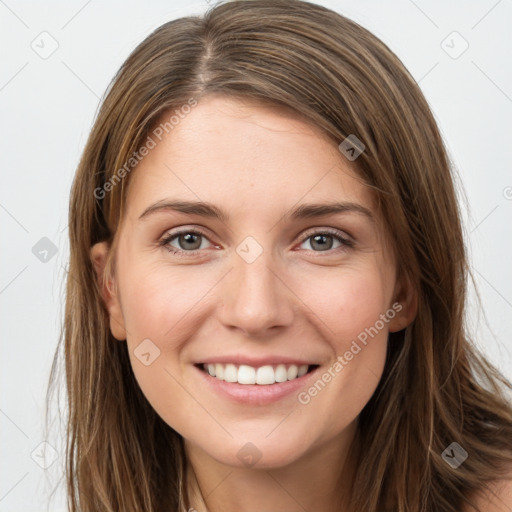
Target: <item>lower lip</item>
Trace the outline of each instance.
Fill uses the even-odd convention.
[[[230,383],[213,377],[196,366],[194,366],[195,370],[200,374],[200,376],[212,390],[224,397],[228,398],[235,402],[246,404],[259,405],[266,405],[280,400],[286,397],[297,393],[306,386],[310,379],[315,375],[319,368],[318,366],[301,377],[289,381],[267,385]]]

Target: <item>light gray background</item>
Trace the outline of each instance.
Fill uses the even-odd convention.
[[[180,16],[203,13],[209,5],[206,1],[111,1],[23,2],[0,0],[0,170],[3,184],[0,190],[0,215],[2,246],[0,255],[1,363],[0,428],[1,436],[0,511],[46,511],[46,495],[59,479],[63,458],[62,438],[56,430],[51,440],[57,458],[46,472],[39,465],[43,439],[43,401],[50,365],[59,331],[63,307],[63,281],[67,259],[67,205],[71,181],[101,97],[112,77],[132,49],[160,24]],[[460,174],[469,203],[465,226],[471,251],[472,266],[486,314],[477,311],[473,297],[469,321],[480,348],[510,379],[512,375],[512,274],[510,269],[512,205],[512,71],[511,0],[453,1],[400,0],[386,1],[318,1],[369,28],[394,50],[419,83],[437,119],[450,154]],[[43,237],[49,238],[59,251],[45,263],[36,258],[31,249]],[[65,511],[62,487],[51,504],[50,510]],[[52,49],[52,45],[59,44],[55,52],[44,59],[38,54]],[[54,453],[47,447],[47,460]]]

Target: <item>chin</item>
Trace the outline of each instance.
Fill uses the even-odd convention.
[[[296,439],[291,439],[286,433],[272,437],[272,433],[268,438],[268,431],[259,435],[245,436],[242,438],[235,438],[228,441],[219,442],[216,446],[202,444],[203,451],[218,462],[222,464],[242,469],[260,469],[281,468],[289,465],[297,461],[306,451],[304,440]]]

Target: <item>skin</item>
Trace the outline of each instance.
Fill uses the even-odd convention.
[[[113,337],[128,344],[132,367],[141,389],[158,414],[184,438],[189,464],[191,505],[200,512],[207,506],[210,512],[280,510],[292,512],[305,510],[341,511],[355,463],[346,453],[353,442],[359,414],[374,392],[384,369],[388,333],[406,328],[416,313],[416,294],[405,280],[397,278],[396,260],[386,229],[374,206],[371,193],[351,163],[323,133],[288,110],[211,94],[203,99],[132,171],[127,194],[126,210],[119,227],[115,275],[103,286]],[[206,387],[192,364],[206,357],[239,353],[257,357],[277,354],[309,360],[320,365],[320,377],[363,331],[371,326],[398,301],[402,308],[308,404],[300,404],[295,393],[269,405],[239,404]],[[139,219],[146,208],[165,198],[210,202],[227,213],[225,221],[165,209]],[[373,218],[351,211],[295,221],[285,215],[301,204],[335,202],[357,203],[372,212]],[[174,254],[158,242],[181,226],[187,229],[202,228],[205,233],[198,254]],[[133,352],[148,337],[161,353],[149,366],[143,365]],[[250,264],[235,250],[250,235],[264,251]],[[256,447],[262,457],[250,468],[236,455],[248,441]],[[90,251],[97,273],[101,277],[109,247],[99,242]],[[354,243],[351,248],[328,236],[323,250],[312,238],[329,228]],[[187,252],[188,245],[175,236],[170,246]]]
[[[484,487],[485,488],[471,497],[475,504],[480,510],[475,508],[470,504],[465,505],[462,512],[479,512],[483,511],[488,512],[510,512],[512,509],[512,466],[509,466],[505,478],[492,482]]]

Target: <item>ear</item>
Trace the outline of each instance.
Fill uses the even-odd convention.
[[[103,300],[109,313],[110,321],[110,329],[113,336],[118,340],[122,341],[126,340],[126,331],[120,303],[117,293],[117,289],[113,278],[108,277],[106,283],[103,277],[109,251],[109,246],[107,242],[99,242],[92,246],[90,251],[90,255],[97,277]]]
[[[392,304],[396,314],[389,322],[389,332],[396,332],[406,328],[406,327],[410,325],[416,316],[418,307],[418,294],[409,277],[402,273],[399,274],[396,282]]]

